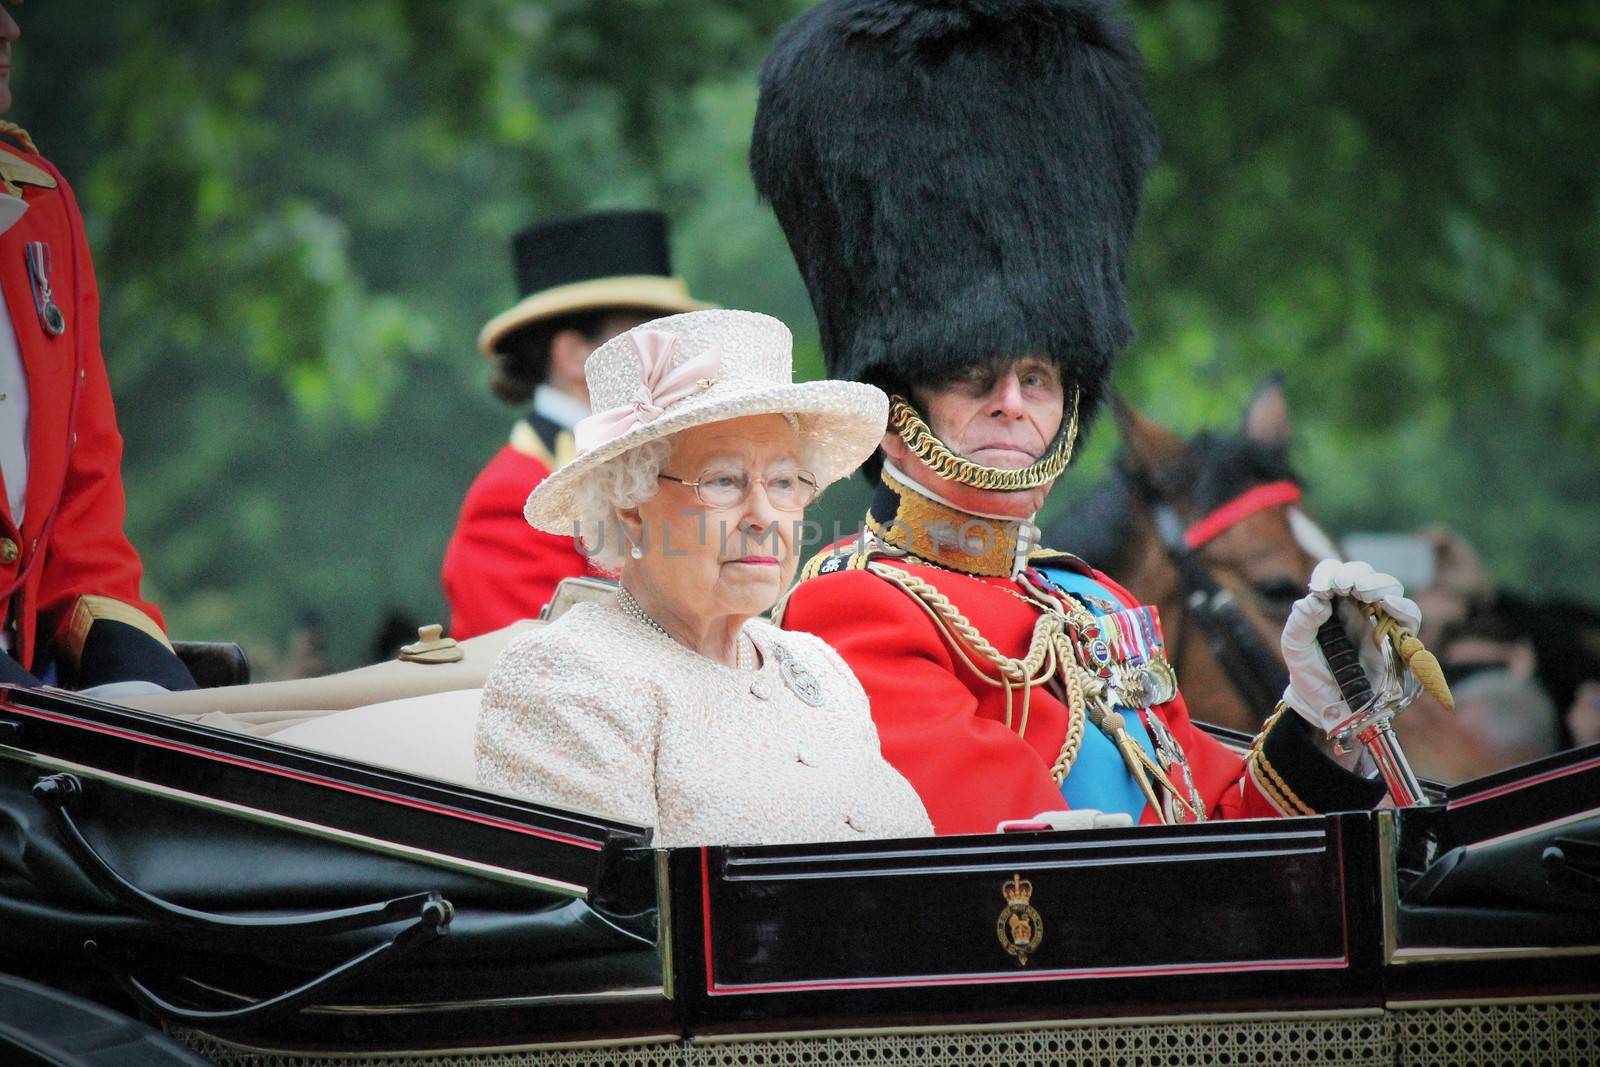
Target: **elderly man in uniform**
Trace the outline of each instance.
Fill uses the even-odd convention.
[[[514,426],[509,443],[497,453],[470,486],[443,561],[442,578],[454,638],[466,639],[536,615],[562,579],[590,573],[586,558],[574,547],[573,538],[532,530],[521,513],[529,489],[573,457],[572,427],[590,413],[583,364],[597,346],[633,327],[662,315],[711,307],[692,298],[683,280],[671,275],[666,218],[656,211],[611,211],[554,220],[532,226],[513,238],[513,255],[522,299],[483,327],[478,345],[494,362],[491,386],[497,397],[527,412]]]
[[[0,683],[30,685],[41,683],[109,692],[103,687],[189,689],[194,679],[173,652],[159,611],[140,597],[141,562],[123,530],[125,499],[120,470],[122,446],[100,344],[96,282],[81,217],[70,187],[20,127],[8,122],[0,127],[0,249],[0,485]],[[0,9],[0,112],[10,109],[10,53],[21,32],[8,9]]]
[[[886,758],[913,783],[939,833],[988,832],[1011,820],[1066,825],[1173,822],[1371,807],[1385,792],[1364,752],[1334,753],[1324,730],[1344,709],[1314,635],[1340,595],[1378,604],[1415,627],[1417,613],[1396,582],[1360,564],[1323,563],[1284,633],[1291,684],[1255,745],[1241,756],[1192,725],[1164,653],[1159,617],[1077,557],[1037,547],[1034,519],[1106,389],[1113,360],[1132,337],[1122,286],[1142,185],[1157,148],[1130,29],[1106,3],[1092,0],[826,0],[788,26],[766,62],[750,160],[758,190],[774,206],[810,291],[831,376],[876,383],[894,398],[864,535],[814,558],[785,604],[782,625],[823,636],[852,667],[868,694]]]

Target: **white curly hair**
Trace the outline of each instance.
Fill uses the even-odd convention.
[[[585,477],[575,491],[575,510],[580,549],[597,569],[612,574],[619,573],[630,543],[617,516],[619,510],[635,507],[653,497],[660,490],[658,475],[671,457],[677,434],[645,442],[598,466]],[[809,440],[801,436],[799,462],[804,469],[814,469],[814,457]],[[784,413],[783,417],[798,431],[800,422],[794,414]]]
[[[582,543],[582,550],[597,569],[610,573],[619,571],[629,543],[617,515],[618,510],[635,507],[654,496],[659,490],[658,476],[672,452],[671,437],[647,441],[598,466],[583,479],[576,492],[577,533]]]

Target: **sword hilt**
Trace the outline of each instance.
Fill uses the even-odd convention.
[[[1373,690],[1359,659],[1359,655],[1338,617],[1335,604],[1334,614],[1317,630],[1316,639],[1350,712],[1359,712],[1373,701]]]
[[[1425,793],[1409,765],[1390,721],[1403,704],[1393,703],[1379,707],[1372,685],[1360,663],[1358,651],[1341,623],[1336,612],[1317,630],[1317,641],[1349,711],[1349,717],[1328,732],[1338,751],[1352,735],[1361,741],[1374,761],[1396,806],[1403,807],[1425,802]]]

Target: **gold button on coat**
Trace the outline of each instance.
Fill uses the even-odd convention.
[[[15,541],[9,538],[0,538],[0,563],[7,564],[13,563],[19,558],[19,547]]]

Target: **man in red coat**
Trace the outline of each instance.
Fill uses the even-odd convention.
[[[170,688],[193,688],[193,680],[173,653],[158,610],[140,597],[141,561],[123,531],[125,497],[119,469],[122,447],[100,345],[96,280],[79,211],[68,184],[19,127],[4,122],[0,153],[0,347],[0,587],[0,682],[28,685],[44,681],[80,689],[136,680]],[[9,52],[20,32],[8,11],[0,11],[0,113],[10,108]]]
[[[808,286],[832,376],[876,383],[893,397],[864,534],[813,559],[782,609],[782,626],[818,633],[849,662],[868,695],[885,757],[915,786],[939,834],[987,832],[1012,819],[1091,827],[1098,822],[1168,823],[1370,807],[1384,795],[1363,752],[1334,754],[1325,734],[1340,695],[1313,636],[1339,595],[1380,604],[1415,627],[1415,610],[1394,581],[1360,564],[1322,564],[1284,632],[1290,687],[1251,750],[1234,752],[1191,723],[1165,652],[1159,617],[1104,575],[1069,554],[1041,549],[1033,520],[1106,388],[1113,359],[1132,337],[1122,286],[1140,193],[1156,144],[1129,27],[1102,2],[919,3],[914,0],[827,0],[790,24],[765,64],[750,161],[758,190],[773,204]]]
[[[590,412],[583,363],[594,349],[612,337],[655,317],[712,306],[692,299],[682,278],[672,277],[665,216],[655,211],[615,211],[565,218],[534,225],[513,238],[513,254],[522,300],[484,326],[478,344],[494,362],[491,386],[498,397],[525,410],[505,445],[470,486],[443,561],[442,582],[451,614],[451,635],[462,640],[538,614],[562,579],[593,573],[571,538],[533,530],[522,515],[530,490],[573,456],[572,427]]]

